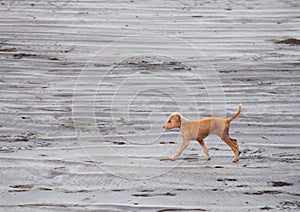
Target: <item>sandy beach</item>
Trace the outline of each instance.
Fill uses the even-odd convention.
[[[300,131],[300,2],[296,0],[239,1],[187,0],[140,1],[136,0],[100,1],[2,0],[0,7],[0,211],[229,211],[300,211]],[[211,161],[205,161],[201,146],[194,140],[176,161],[168,160],[177,150],[183,141],[179,130],[164,131],[163,126],[171,112],[179,112],[189,119],[199,119],[212,116],[229,117],[236,113],[240,102],[244,105],[240,117],[232,122],[230,132],[232,137],[237,139],[242,153],[237,164],[232,163],[233,154],[229,147],[216,136],[210,136],[205,141],[211,156]]]

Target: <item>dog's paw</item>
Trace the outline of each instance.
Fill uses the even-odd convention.
[[[204,160],[208,161],[212,158],[209,157],[205,157]]]
[[[234,158],[232,162],[232,163],[236,163],[240,160],[238,158]]]
[[[169,159],[173,161],[177,160],[176,159],[175,157],[170,157]]]

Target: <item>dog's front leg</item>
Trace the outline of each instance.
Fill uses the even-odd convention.
[[[175,155],[174,156],[170,158],[170,160],[174,160],[173,161],[177,159],[177,157],[179,157],[187,146],[189,145],[190,140],[188,139],[183,139],[183,143],[182,144]]]

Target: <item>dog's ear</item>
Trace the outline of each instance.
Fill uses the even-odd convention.
[[[180,122],[179,123],[181,122],[181,118],[179,114],[178,113],[175,117],[176,122]]]
[[[180,128],[181,128],[181,117],[178,113],[175,117],[176,125],[175,127]]]

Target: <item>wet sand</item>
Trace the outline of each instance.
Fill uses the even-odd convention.
[[[298,41],[300,32],[300,3],[296,0],[240,2],[224,1],[127,1],[121,0],[111,4],[101,1],[0,1],[0,12],[0,111],[0,159],[1,211],[64,211],[68,210],[115,211],[230,211],[299,210],[299,144],[300,110],[299,106],[300,48]],[[237,164],[230,163],[234,156],[229,148],[213,135],[205,141],[211,155],[211,161],[203,161],[204,155],[196,141],[192,143],[175,163],[166,159],[174,154],[181,143],[180,130],[164,131],[162,127],[170,112],[180,111],[186,118],[195,119],[213,116],[229,117],[235,113],[240,102],[243,106],[242,115],[231,123],[231,136],[238,139],[242,153]]]

